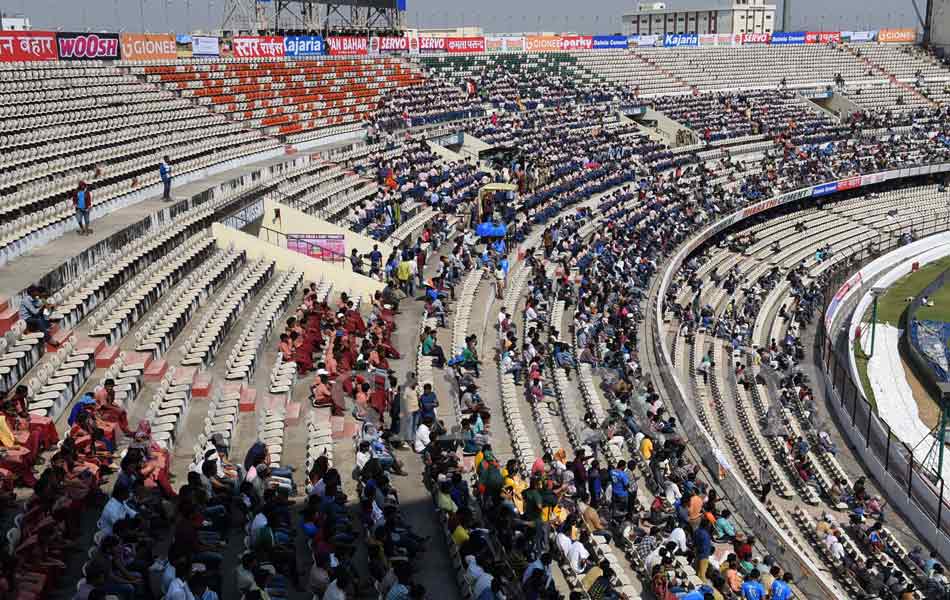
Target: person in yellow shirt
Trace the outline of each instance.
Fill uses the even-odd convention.
[[[449,516],[450,516],[457,512],[458,508],[450,494],[451,488],[451,482],[445,479],[445,475],[439,475],[439,488],[436,494],[436,503],[438,508]]]
[[[648,462],[651,458],[653,453],[654,447],[653,439],[646,435],[641,442],[639,450],[644,460]]]

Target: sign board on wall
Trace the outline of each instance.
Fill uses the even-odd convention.
[[[565,51],[584,50],[589,50],[593,48],[593,40],[592,36],[560,36],[560,49]]]
[[[446,38],[440,37],[435,37],[421,36],[418,38],[419,44],[419,51],[422,53],[434,53],[445,52],[446,48]]]
[[[40,31],[0,31],[0,62],[41,61],[57,60],[58,56],[56,40],[56,33]]]
[[[118,60],[120,56],[120,41],[119,34],[111,33],[94,33],[56,32],[58,55],[60,60]]]
[[[800,31],[798,32],[777,32],[772,34],[770,44],[775,45],[798,45],[805,44],[806,40],[806,32]]]
[[[561,48],[560,36],[525,36],[526,45],[525,50],[531,52],[552,52],[559,51]]]
[[[238,58],[276,58],[285,56],[285,49],[284,38],[277,36],[235,36],[232,41],[233,55]]]
[[[368,38],[360,36],[330,36],[326,41],[329,55],[340,56],[368,55]]]
[[[324,261],[344,261],[346,256],[345,234],[287,234],[287,249]]]
[[[592,41],[592,47],[595,49],[626,49],[628,45],[628,39],[624,36],[593,36]]]
[[[907,28],[902,28],[898,29],[881,29],[878,34],[878,41],[885,43],[912,43],[916,41],[917,33],[915,29]]]
[[[379,37],[375,36],[370,39],[370,53],[374,54],[383,53],[405,53],[409,52],[409,38],[406,36],[389,36]]]
[[[123,60],[135,61],[158,60],[174,60],[177,56],[177,48],[174,34],[148,34],[122,33],[121,38],[121,50]]]
[[[284,56],[290,57],[311,56],[315,56],[324,54],[324,44],[322,36],[284,36]]]
[[[192,36],[191,40],[192,52],[193,56],[220,56],[219,38],[208,36]]]
[[[445,51],[451,53],[460,53],[485,52],[485,39],[482,37],[450,37],[445,39]]]
[[[841,43],[841,31],[834,31],[832,32],[806,32],[805,43],[808,44],[820,44]]]
[[[663,47],[697,47],[699,43],[698,35],[694,33],[668,33],[664,35],[663,42]]]

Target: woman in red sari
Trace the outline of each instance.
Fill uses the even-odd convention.
[[[96,402],[95,412],[97,419],[97,425],[105,431],[107,427],[113,431],[112,439],[115,439],[114,431],[116,427],[127,436],[131,436],[132,432],[129,427],[128,423],[127,412],[115,403],[115,383],[113,379],[106,379],[102,387],[97,388],[94,395]]]
[[[177,495],[170,481],[169,475],[170,459],[168,450],[162,447],[153,440],[150,422],[143,419],[139,424],[134,436],[134,441],[130,446],[130,450],[135,449],[142,453],[143,461],[140,474],[145,478],[146,487],[153,488],[158,487],[166,497],[173,498]]]
[[[285,362],[293,362],[293,346],[291,342],[290,337],[287,333],[281,333],[278,350]]]
[[[30,414],[28,410],[28,403],[27,399],[28,391],[27,386],[19,385],[15,390],[12,396],[4,403],[3,410],[8,416],[12,414],[20,417],[21,421],[18,426],[24,429],[28,428],[30,432],[36,436],[38,448],[45,449],[51,447],[59,442],[59,436],[52,418]],[[11,424],[14,429],[18,428]]]

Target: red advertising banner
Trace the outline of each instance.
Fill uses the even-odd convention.
[[[769,44],[771,37],[769,33],[745,33],[741,35],[741,44]]]
[[[368,40],[366,37],[354,36],[331,36],[326,39],[327,47],[330,55],[368,55]]]
[[[49,61],[58,59],[55,33],[42,31],[0,31],[0,62],[41,61]]]
[[[570,51],[581,50],[589,50],[593,48],[593,36],[560,36],[560,50]]]
[[[450,53],[462,53],[485,52],[485,41],[484,37],[467,37],[463,38],[455,37],[448,37],[445,42],[445,50]]]
[[[442,37],[429,37],[421,36],[418,38],[419,44],[419,49],[421,53],[438,52],[446,52],[446,38]]]
[[[917,33],[915,29],[902,28],[900,29],[881,29],[878,34],[878,41],[884,43],[912,43],[916,41]]]
[[[834,32],[806,32],[805,44],[814,44],[818,43],[822,44],[837,43],[841,43],[841,34],[839,30]]]
[[[850,178],[838,181],[837,186],[837,191],[841,191],[853,189],[861,187],[862,183],[862,178],[859,176]]]
[[[279,36],[265,36],[261,37],[251,36],[237,36],[232,39],[232,48],[234,57],[243,58],[268,58],[283,57],[285,53],[284,38]]]
[[[370,40],[370,53],[374,54],[381,53],[404,53],[408,52],[410,47],[409,38],[406,36],[395,37],[394,35],[387,37],[372,37]]]

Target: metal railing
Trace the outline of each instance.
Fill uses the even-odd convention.
[[[819,319],[816,331],[815,345],[816,361],[826,375],[828,387],[826,394],[829,402],[838,402],[852,427],[862,435],[866,450],[869,449],[898,489],[939,529],[941,523],[950,515],[945,508],[950,508],[950,489],[945,493],[945,481],[941,476],[914,455],[914,448],[901,440],[888,423],[878,416],[875,406],[868,401],[859,381],[855,381],[852,375],[850,354],[853,350],[848,338],[848,328],[840,327],[827,331],[825,319]],[[870,246],[857,255],[849,268],[837,268],[824,291],[824,306],[828,306],[841,286],[855,273],[871,261],[896,249],[902,244],[899,236],[874,246]],[[919,239],[950,230],[946,222],[941,220],[915,229]],[[852,298],[859,299],[875,285],[872,281],[863,281]],[[847,311],[838,310],[838,315],[849,315],[855,306],[851,306]]]

